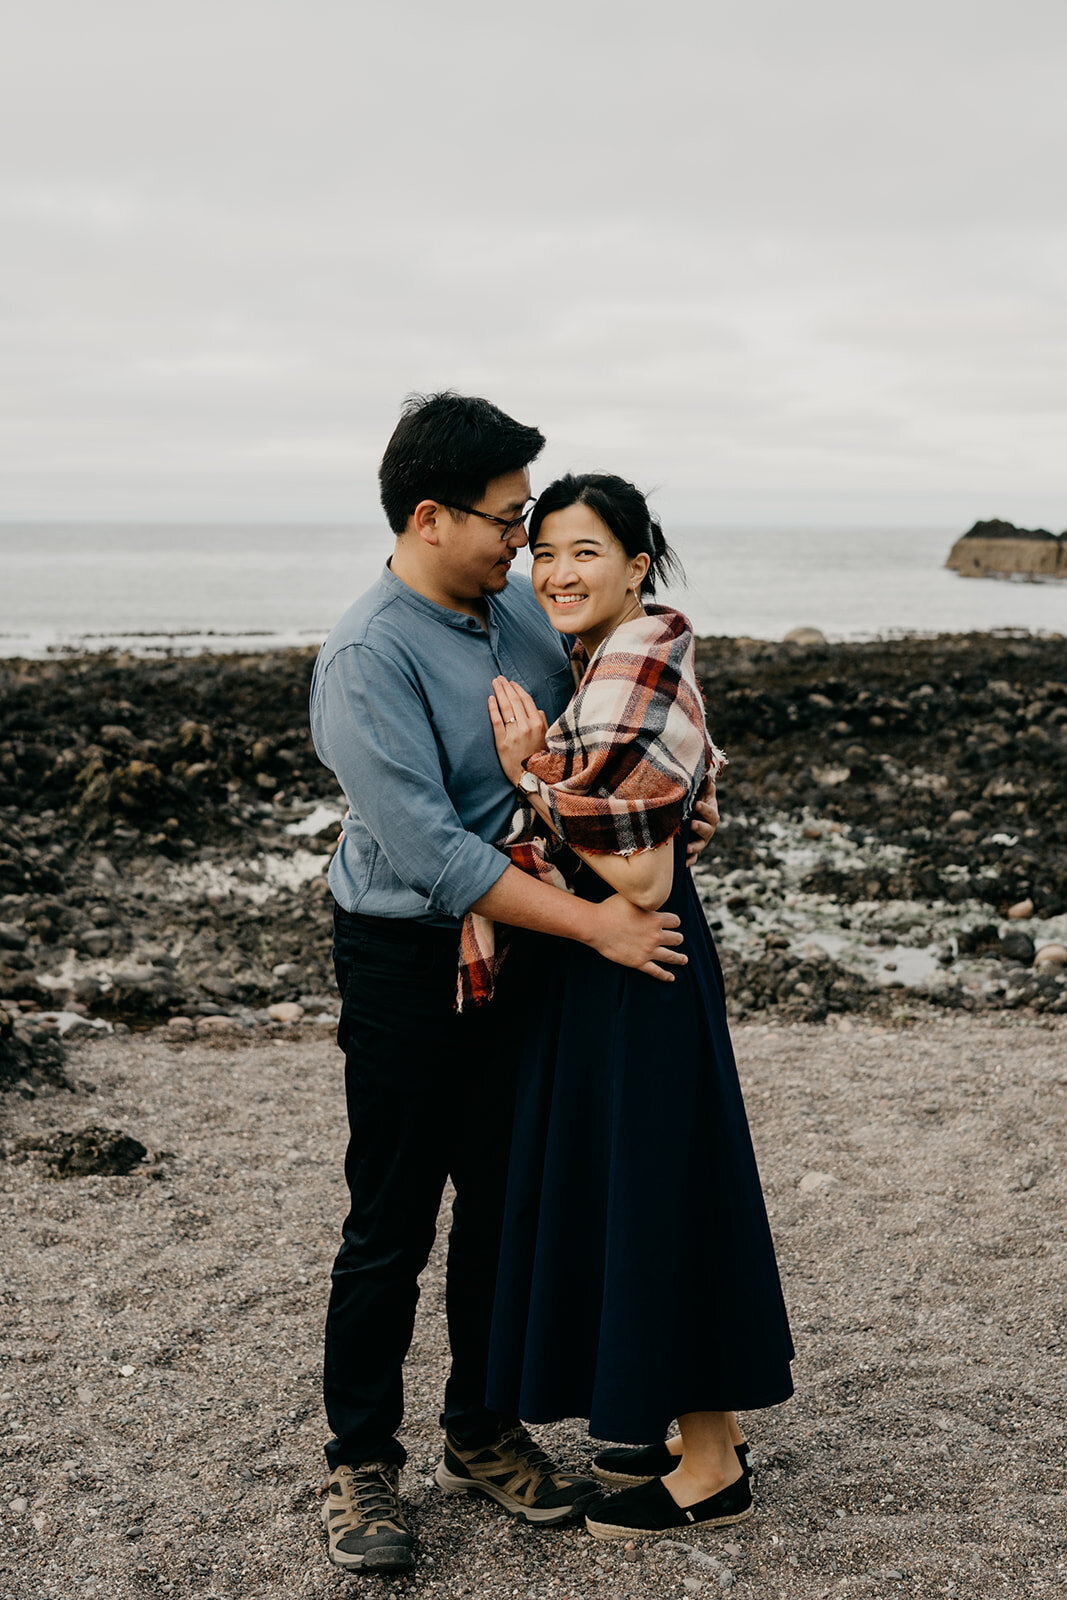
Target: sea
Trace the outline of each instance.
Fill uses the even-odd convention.
[[[40,657],[58,653],[119,648],[146,655],[318,645],[347,605],[375,580],[391,548],[391,537],[382,525],[301,524],[0,523],[0,656]],[[949,528],[799,527],[680,528],[671,533],[688,581],[660,597],[687,613],[700,635],[746,636],[776,640],[798,626],[818,627],[831,641],[978,631],[1067,632],[1067,582],[964,579],[943,566],[958,531]],[[522,551],[512,571],[528,571],[528,556]]]

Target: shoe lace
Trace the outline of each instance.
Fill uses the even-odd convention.
[[[506,1430],[499,1441],[501,1445],[509,1445],[528,1469],[543,1475],[550,1475],[558,1470],[555,1463],[535,1442],[523,1426],[519,1425]]]
[[[395,1518],[399,1509],[395,1492],[391,1483],[380,1468],[368,1467],[352,1474],[345,1487],[344,1498],[346,1506],[360,1521],[368,1522],[384,1518]]]

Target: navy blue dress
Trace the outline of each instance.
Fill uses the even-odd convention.
[[[635,1444],[661,1440],[676,1417],[692,1411],[755,1409],[790,1397],[793,1347],[726,1019],[721,967],[685,858],[685,828],[675,841],[674,885],[665,909],[679,914],[688,964],[669,986],[568,941],[541,941],[547,964],[529,973],[531,1004],[521,1051],[506,1209],[492,1329],[487,1399],[492,1408],[537,1424],[584,1416],[595,1438]],[[585,867],[577,891],[587,899],[604,899],[612,890]]]

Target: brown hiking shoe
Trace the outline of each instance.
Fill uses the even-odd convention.
[[[532,1524],[553,1525],[571,1521],[583,1512],[586,1504],[600,1492],[594,1480],[561,1470],[535,1443],[523,1426],[511,1427],[489,1446],[467,1450],[460,1447],[446,1434],[443,1460],[436,1469],[435,1480],[443,1490],[475,1492],[490,1497],[509,1512]]]
[[[332,1472],[326,1482],[321,1517],[328,1534],[328,1556],[333,1564],[349,1572],[382,1572],[409,1571],[415,1567],[414,1539],[401,1509],[398,1495],[399,1469],[394,1463],[368,1462],[355,1466],[341,1465]]]

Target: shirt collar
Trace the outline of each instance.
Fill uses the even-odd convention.
[[[445,605],[438,605],[437,600],[431,600],[396,575],[387,561],[382,570],[382,586],[390,596],[438,622],[442,622],[447,627],[457,627],[465,635],[477,629],[479,634],[485,631],[476,616],[467,616],[466,611],[452,611]]]
[[[476,618],[440,605],[420,593],[395,575],[387,562],[383,569],[381,583],[388,594],[437,621],[460,631],[484,633],[482,625]],[[490,627],[496,620],[492,617],[493,597],[486,597],[490,613]]]

